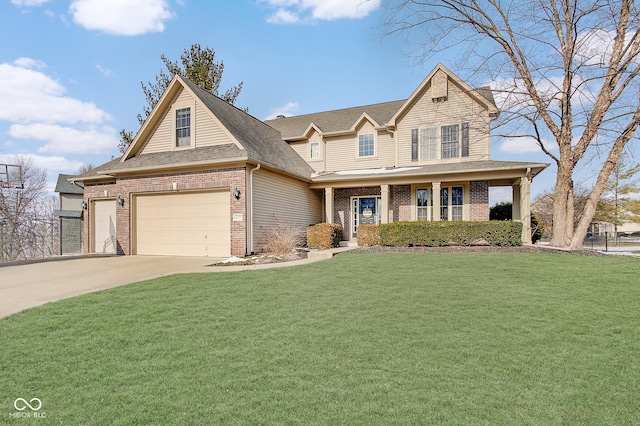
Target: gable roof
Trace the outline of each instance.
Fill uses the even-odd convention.
[[[499,110],[496,105],[490,87],[484,87],[477,89],[472,88],[466,83],[441,64],[437,64],[434,68],[399,109],[396,112],[387,124],[390,127],[395,127],[396,121],[400,117],[407,111],[424,92],[431,83],[434,76],[439,72],[446,74],[448,80],[452,82],[459,87],[470,97],[483,106],[488,110],[491,117],[495,117],[499,114]]]
[[[187,79],[180,79],[186,85],[220,121],[225,128],[230,132],[246,152],[249,159],[285,172],[309,179],[314,170],[283,140],[279,131],[214,95],[202,89]]]
[[[292,141],[306,139],[308,129],[313,125],[321,130],[324,135],[331,134],[337,134],[354,131],[356,126],[364,116],[373,120],[375,125],[394,127],[396,119],[414,103],[415,99],[421,95],[435,74],[439,71],[444,72],[454,83],[460,87],[479,103],[488,109],[492,115],[499,113],[490,87],[472,88],[441,64],[438,64],[422,82],[409,98],[401,100],[348,108],[289,117],[282,117],[265,121],[265,123],[280,131],[284,140]]]
[[[279,118],[265,121],[265,123],[277,130],[282,134],[282,138],[286,140],[303,139],[310,125],[313,124],[323,132],[323,134],[344,132],[353,130],[354,125],[358,122],[365,113],[380,126],[384,126],[389,120],[404,103],[404,100],[388,102],[322,112],[289,117]]]
[[[232,161],[250,161],[310,181],[313,170],[281,137],[279,132],[254,117],[201,88],[189,80],[176,75],[167,88],[154,109],[141,128],[130,146],[121,158],[105,164],[74,179],[79,181],[103,178],[113,174],[123,174],[130,172],[191,166],[208,165]],[[171,106],[172,102],[181,90],[188,90],[220,123],[231,137],[232,143],[221,145],[152,153],[141,153],[143,146],[152,135],[160,119]]]
[[[59,174],[58,177],[55,189],[54,191],[58,193],[75,194],[83,194],[84,192],[83,188],[79,187],[71,182],[70,179],[75,177],[75,175],[65,174]]]

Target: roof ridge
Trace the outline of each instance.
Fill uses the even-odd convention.
[[[248,106],[246,111],[235,105],[226,101],[221,97],[210,92],[197,85],[196,83],[192,81],[187,77],[180,76],[184,81],[191,85],[192,90],[195,88],[200,91],[209,96],[214,97],[228,105],[243,113],[249,117],[261,123],[266,124],[262,121],[248,112]]]
[[[297,115],[288,116],[283,119],[292,118],[298,118],[308,116],[310,116],[327,113],[331,113],[349,110],[353,110],[357,109],[366,108],[382,105],[402,102],[406,102],[407,99],[397,99],[399,100],[381,102],[377,103],[348,107],[315,112]],[[278,120],[282,120],[283,118],[275,118],[271,119],[265,120],[265,122]]]

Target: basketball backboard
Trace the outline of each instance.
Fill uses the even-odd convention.
[[[18,165],[0,164],[0,188],[23,188],[23,183],[21,170],[21,166]]]

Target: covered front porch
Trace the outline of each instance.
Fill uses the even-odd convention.
[[[424,220],[429,221],[489,221],[489,188],[495,186],[508,186],[512,187],[513,219],[523,223],[522,240],[524,244],[531,244],[530,215],[530,189],[532,180],[547,164],[499,162],[482,162],[485,170],[480,170],[476,161],[475,169],[470,167],[471,163],[452,163],[448,165],[450,170],[443,170],[443,165],[433,166],[353,171],[348,173],[324,173],[315,178],[311,188],[324,190],[324,222],[340,224],[343,228],[343,241],[352,241],[356,239],[358,226],[362,224],[382,224],[391,222]],[[459,170],[465,165],[468,170]],[[491,163],[492,169],[485,163]]]

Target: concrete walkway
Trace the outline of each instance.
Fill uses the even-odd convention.
[[[253,270],[301,265],[329,258],[334,254],[354,248],[338,248],[309,253],[308,259],[287,262],[239,266],[223,266],[217,267],[209,266],[224,259],[220,258],[150,256],[108,256],[76,257],[68,258],[62,257],[52,260],[5,266],[0,266],[0,318],[43,304],[88,293],[111,288],[135,282],[181,273],[230,272],[234,271]]]

